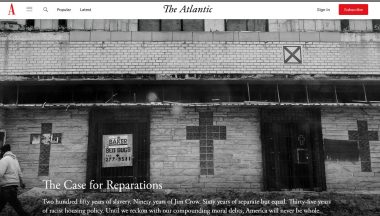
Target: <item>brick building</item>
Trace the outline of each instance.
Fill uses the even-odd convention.
[[[0,25],[0,136],[18,156],[28,186],[41,186],[43,178],[62,183],[66,178],[78,182],[111,179],[122,182],[142,182],[163,183],[164,189],[213,191],[224,190],[291,190],[295,189],[314,190],[380,190],[380,143],[378,134],[380,130],[380,24],[379,20],[1,20]],[[132,148],[128,166],[105,167],[104,139],[113,135],[124,137]]]

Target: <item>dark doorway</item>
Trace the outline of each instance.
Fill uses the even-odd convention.
[[[106,181],[110,179],[114,183],[138,183],[149,182],[149,127],[149,110],[145,109],[96,109],[91,111],[90,116],[88,153],[87,170],[87,183],[92,180],[94,180],[98,183],[102,183],[106,186]],[[117,137],[124,136],[128,136],[132,142],[128,144],[131,149],[132,154],[129,159],[130,163],[124,163],[125,158],[120,162],[118,166],[113,165],[109,166],[105,166],[104,139],[109,136],[113,136]],[[118,152],[116,160],[120,159]]]
[[[312,109],[302,109],[288,108],[286,109],[263,109],[261,112],[261,138],[263,145],[264,177],[264,185],[266,190],[313,190],[318,191],[325,190],[325,185],[323,153],[321,134],[320,111]]]

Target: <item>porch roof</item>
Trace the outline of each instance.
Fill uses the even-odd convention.
[[[71,108],[84,108],[103,107],[116,108],[127,107],[131,108],[148,107],[171,107],[175,106],[188,107],[269,107],[267,106],[274,107],[359,107],[372,107],[376,108],[380,107],[380,101],[360,101],[356,103],[301,103],[279,102],[269,102],[255,101],[233,102],[226,102],[204,103],[186,103],[172,102],[168,101],[166,102],[137,103],[55,103],[33,104],[0,104],[0,108],[14,109],[15,108],[30,108],[41,109],[60,108],[68,110]]]

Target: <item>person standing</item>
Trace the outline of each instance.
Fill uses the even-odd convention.
[[[22,174],[19,163],[15,155],[11,152],[11,148],[8,144],[1,147],[1,152],[2,158],[0,161],[0,213],[8,202],[20,216],[27,216],[29,215],[22,207],[20,202],[17,197],[18,186],[25,189],[25,186],[22,180]]]

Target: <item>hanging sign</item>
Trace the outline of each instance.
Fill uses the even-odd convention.
[[[109,167],[117,167],[132,166],[132,161],[133,153],[132,149],[133,145],[133,135],[131,134],[119,134],[115,135],[103,135],[103,162],[102,167],[106,168]]]

